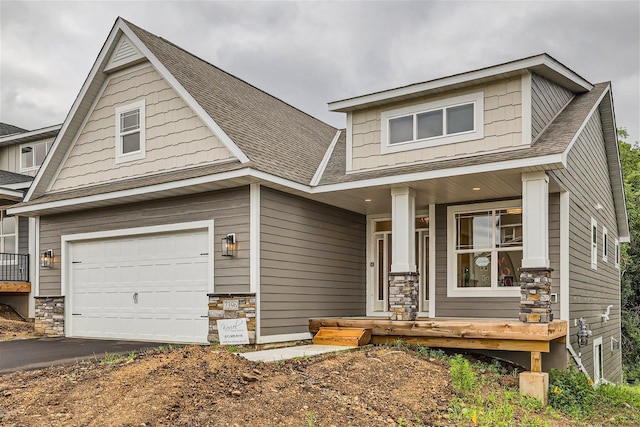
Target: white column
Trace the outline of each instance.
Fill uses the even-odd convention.
[[[392,201],[392,258],[391,273],[416,273],[415,247],[415,190],[409,187],[399,187],[391,189]]]
[[[549,179],[545,172],[522,173],[522,205],[523,211],[522,215],[523,227],[523,253],[522,268],[549,268],[548,220],[549,216],[548,211],[548,199],[549,197],[548,186]]]

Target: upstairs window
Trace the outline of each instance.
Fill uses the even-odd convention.
[[[590,236],[591,242],[591,269],[597,269],[597,224],[596,220],[592,218],[591,221],[591,238]]]
[[[608,262],[608,232],[606,227],[603,227],[603,258],[602,258],[604,262]]]
[[[388,111],[381,113],[382,145],[382,152],[395,152],[418,148],[422,148],[482,138],[483,134],[483,92],[470,94]]]
[[[41,142],[31,143],[20,145],[20,171],[23,172],[35,170],[43,163],[47,153],[51,147],[52,142]]]
[[[145,105],[144,100],[115,109],[116,111],[116,163],[124,162],[142,159],[145,157]]]
[[[16,235],[17,225],[16,217],[6,215],[6,211],[0,211],[0,253],[5,254],[3,253],[13,254],[17,253]],[[0,258],[3,262],[6,258],[2,256]]]

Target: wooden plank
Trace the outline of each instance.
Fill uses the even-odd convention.
[[[371,338],[371,331],[367,329],[355,328],[320,328],[319,332],[313,337],[313,343],[317,345],[327,345],[350,346],[362,346],[368,344]]]
[[[353,327],[371,329],[373,336],[392,336],[449,338],[504,339],[532,341],[547,341],[566,335],[566,321],[555,321],[549,324],[538,323],[534,324],[523,323],[516,320],[482,319],[435,319],[411,321],[395,321],[384,319],[323,318],[325,319],[310,319],[310,331],[315,332],[321,327]]]
[[[18,293],[29,293],[31,290],[31,283],[27,282],[0,282],[0,292],[3,293],[7,292]]]
[[[532,351],[531,354],[531,372],[542,372],[542,364],[541,353],[538,351]]]
[[[407,337],[405,336],[372,336],[370,344],[393,344],[399,340],[412,345],[417,345],[429,347],[454,348],[463,349],[521,351],[527,351],[550,352],[550,347],[548,342],[538,341],[510,340],[486,339],[456,338]]]

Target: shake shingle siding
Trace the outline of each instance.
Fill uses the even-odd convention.
[[[588,345],[580,349],[582,356],[582,361],[589,373],[593,376],[593,340],[599,337],[603,338],[604,378],[610,381],[620,382],[622,377],[621,368],[621,350],[611,351],[611,337],[620,340],[620,292],[619,271],[615,267],[615,250],[614,241],[618,236],[618,229],[610,179],[599,111],[596,110],[568,154],[566,170],[552,171],[551,176],[570,192],[569,213],[569,242],[570,250],[569,265],[570,301],[570,336],[572,346],[577,350],[575,319],[583,318],[588,322],[593,333]],[[597,221],[597,269],[591,269],[591,217]],[[608,229],[608,262],[603,261],[603,226]],[[613,305],[609,322],[603,322],[600,314],[604,313],[608,305]]]
[[[261,336],[308,332],[308,321],[310,317],[332,316],[352,316],[365,315],[366,288],[365,253],[366,222],[364,216],[262,187],[261,191],[260,260],[261,290],[260,295]]]
[[[531,92],[532,138],[535,138],[552,120],[573,96],[572,92],[534,73],[531,76]]]
[[[61,295],[61,268],[60,264],[61,240],[62,235],[180,223],[195,221],[214,220],[214,272],[214,291],[219,293],[230,292],[249,292],[249,244],[240,244],[234,258],[225,258],[220,255],[220,241],[227,233],[234,232],[239,242],[249,242],[249,190],[247,186],[237,189],[206,193],[142,203],[124,205],[110,208],[89,210],[41,217],[40,224],[40,252],[47,249],[53,249],[56,256],[53,268],[40,269],[40,296]]]

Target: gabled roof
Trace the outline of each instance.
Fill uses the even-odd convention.
[[[0,136],[3,136],[27,132],[27,130],[18,127],[10,124],[0,122]]]
[[[330,111],[346,112],[423,96],[475,84],[494,81],[494,80],[519,75],[527,71],[532,71],[576,93],[583,93],[592,89],[593,85],[573,71],[556,60],[548,54],[544,53],[539,55],[529,57],[489,67],[445,77],[354,97],[328,103]]]
[[[47,139],[55,137],[58,133],[62,125],[55,125],[30,131],[25,131],[20,133],[3,136],[0,137],[0,146],[18,144]]]
[[[195,56],[169,42],[122,19],[118,18],[67,117],[49,155],[39,171],[25,201],[33,200],[45,194],[47,186],[54,177],[65,156],[108,75],[104,70],[121,36],[125,35],[156,69],[238,160],[246,166],[302,184],[308,184],[312,179],[336,133],[336,129],[314,118]]]

